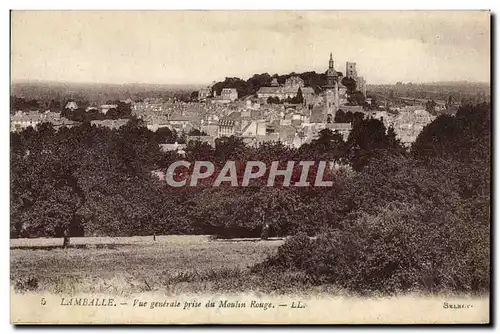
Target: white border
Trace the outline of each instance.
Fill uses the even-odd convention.
[[[181,2],[176,2],[164,3],[159,1],[149,0],[134,1],[126,0],[118,2],[110,1],[97,1],[93,0],[85,1],[71,1],[71,2],[48,0],[42,2],[34,0],[25,0],[15,1],[10,0],[2,2],[5,4],[13,3],[7,8],[14,9],[133,9],[235,9],[242,10],[253,9],[257,10],[268,9],[277,9],[342,10],[353,10],[357,9],[368,10],[397,10],[434,9],[438,10],[455,9],[489,9],[496,4],[494,0],[459,1],[448,2],[431,0],[409,1],[387,1],[383,0],[379,1],[360,0],[340,1],[337,2],[316,0],[300,1],[293,0],[283,1],[255,0],[240,3],[233,1],[225,1],[217,0],[213,1],[191,0],[185,0]]]
[[[130,9],[169,9],[173,10],[186,9],[250,9],[254,10],[263,9],[328,9],[332,10],[361,9],[367,10],[374,9],[380,10],[395,9],[407,10],[418,9],[490,9],[496,14],[500,13],[499,0],[485,0],[440,2],[433,0],[407,1],[351,1],[332,2],[312,0],[304,1],[289,0],[280,2],[265,0],[254,0],[250,2],[237,3],[236,1],[219,1],[185,0],[166,4],[159,1],[144,0],[138,1],[124,0],[117,2],[99,0],[73,1],[23,1],[3,0],[0,14],[1,44],[5,51],[1,53],[2,61],[2,100],[3,112],[1,125],[4,129],[0,134],[1,162],[0,201],[4,232],[3,237],[5,241],[1,254],[1,266],[4,270],[0,278],[3,299],[1,303],[2,326],[1,333],[12,333],[14,329],[9,323],[9,269],[9,234],[8,229],[9,213],[9,135],[7,130],[9,123],[9,70],[10,61],[8,49],[9,41],[9,9]],[[340,328],[326,328],[330,330],[343,332],[349,330],[361,331],[367,329],[353,328],[348,329]],[[495,157],[499,156],[499,149],[498,136],[495,136],[494,149]],[[500,118],[496,107],[494,111],[495,117],[494,128],[498,129]],[[181,328],[177,331],[207,330],[201,328]],[[254,328],[249,330],[261,333],[272,329]],[[427,328],[427,332],[439,332],[442,328]],[[492,207],[500,207],[496,196]],[[479,332],[480,328],[466,328],[471,332]],[[498,268],[498,256],[495,256],[494,268]],[[498,22],[497,16],[493,29],[497,32]],[[497,312],[490,315],[491,319],[498,319]],[[493,96],[498,96],[498,88],[494,87]],[[373,328],[374,331],[386,331],[386,328]],[[495,230],[495,240],[498,240],[498,226]],[[92,329],[97,332],[104,332],[104,328]],[[314,329],[296,328],[301,331],[311,331]],[[30,328],[23,331],[30,332],[38,329]],[[498,301],[498,287],[494,299]],[[68,333],[73,329],[59,329]],[[124,327],[113,330],[123,331]],[[393,331],[403,331],[402,327]],[[213,328],[208,330],[221,330],[218,328]],[[280,328],[281,332],[289,328]]]

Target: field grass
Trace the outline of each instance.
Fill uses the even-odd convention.
[[[249,291],[274,290],[273,283],[267,281],[263,286],[261,277],[250,274],[249,267],[264,260],[267,256],[274,253],[284,240],[273,240],[263,241],[256,239],[213,240],[208,236],[157,236],[154,242],[152,236],[146,237],[114,238],[71,238],[72,248],[61,249],[62,239],[19,239],[11,240],[11,269],[10,276],[12,286],[18,291],[42,291],[56,293],[75,293],[96,292],[124,294],[148,291],[183,292],[251,290]],[[295,277],[290,277],[290,281],[297,281]]]
[[[272,239],[265,241],[257,239],[241,239],[221,240],[213,239],[208,236],[157,236],[154,242],[152,236],[140,237],[92,238],[71,238],[71,248],[62,249],[62,239],[13,239],[10,243],[10,280],[12,289],[18,293],[41,293],[64,294],[99,293],[125,296],[148,292],[169,295],[197,293],[243,293],[286,294],[309,296],[325,294],[340,296],[352,296],[353,294],[330,284],[314,285],[302,272],[267,272],[263,274],[251,273],[250,268],[275,253],[284,240]]]
[[[253,239],[213,240],[207,236],[158,236],[154,242],[152,237],[112,238],[72,238],[72,248],[62,249],[62,239],[20,239],[11,241],[11,321],[19,323],[383,323],[484,323],[488,321],[488,296],[407,293],[403,295],[389,296],[375,295],[364,297],[342,290],[331,284],[313,285],[303,273],[289,271],[252,273],[249,268],[277,251],[283,240],[262,241]],[[188,301],[227,300],[271,302],[277,305],[301,301],[307,305],[306,313],[291,309],[278,309],[274,312],[250,308],[247,313],[237,309],[141,309],[124,307],[118,312],[81,307],[76,313],[73,308],[60,306],[61,297],[69,297],[116,298],[121,301],[142,300],[150,301],[181,300],[183,304]],[[445,302],[474,306],[460,313],[443,308]],[[50,308],[39,303],[44,298]]]

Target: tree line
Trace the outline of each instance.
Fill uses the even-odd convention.
[[[303,189],[293,190],[282,187],[271,189],[259,186],[242,189],[231,187],[203,187],[175,189],[168,187],[155,177],[151,171],[165,171],[172,162],[186,159],[190,161],[205,160],[212,161],[219,170],[227,160],[235,160],[240,167],[247,161],[280,161],[282,169],[288,161],[335,161],[346,166],[337,171],[335,189],[346,182],[351,170],[359,171],[382,148],[398,154],[406,154],[391,129],[387,130],[378,120],[361,120],[354,125],[354,131],[346,142],[340,134],[324,129],[316,140],[297,149],[286,146],[279,142],[268,143],[255,147],[245,145],[240,137],[218,138],[214,147],[200,141],[189,141],[183,157],[174,152],[162,152],[159,147],[161,143],[178,141],[178,134],[167,129],[161,129],[156,132],[149,131],[139,120],[132,118],[127,125],[115,130],[92,126],[87,121],[78,126],[56,130],[48,123],[11,134],[11,237],[120,236],[178,233],[183,234],[215,234],[226,237],[258,235],[264,221],[270,223],[273,234],[288,235],[300,230],[315,231],[328,225],[332,211],[323,209],[335,194],[333,189]]]

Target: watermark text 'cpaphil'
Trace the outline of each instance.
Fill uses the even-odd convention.
[[[333,184],[332,180],[326,180],[325,178],[327,171],[333,169],[334,163],[327,161],[294,161],[282,162],[274,161],[267,165],[261,161],[248,161],[242,166],[240,162],[234,161],[227,161],[222,168],[217,169],[215,164],[210,161],[202,161],[190,162],[182,160],[174,162],[168,167],[165,177],[167,184],[172,187],[196,186],[202,184],[206,186],[207,182],[216,187],[223,185],[228,185],[236,187],[245,187],[251,185],[262,185],[270,187],[277,185],[282,186],[306,187],[310,186],[321,187],[331,187]]]

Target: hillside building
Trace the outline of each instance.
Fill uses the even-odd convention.
[[[305,101],[310,101],[314,93],[314,89],[311,87],[305,87],[304,82],[299,76],[293,76],[286,79],[284,86],[280,85],[277,80],[277,78],[273,78],[270,87],[260,87],[257,93],[258,98],[266,99],[270,97],[276,97],[282,100],[289,98],[294,98],[298,93],[299,87],[301,91]]]
[[[205,88],[201,88],[198,93],[198,101],[202,102],[206,100],[207,98],[211,97],[212,93],[212,88],[210,87],[203,87]]]

